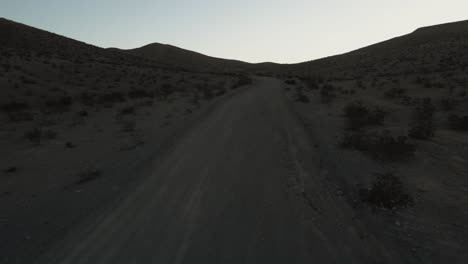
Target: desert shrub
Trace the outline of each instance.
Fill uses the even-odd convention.
[[[306,94],[304,92],[302,87],[298,87],[296,88],[295,97],[295,101],[305,103],[309,103],[310,101],[310,100]]]
[[[468,131],[468,116],[462,116],[454,115],[450,115],[448,119],[449,123],[449,127],[454,130],[463,131]]]
[[[30,121],[34,119],[32,113],[27,111],[17,111],[13,112],[7,112],[7,115],[10,121],[13,122],[19,122]]]
[[[371,110],[367,107],[363,105],[361,101],[357,101],[347,104],[344,109],[345,117],[347,117],[346,128],[350,130],[358,130],[366,127],[378,125],[382,125],[384,121],[386,113],[382,110],[378,108]]]
[[[84,110],[80,110],[77,114],[79,115],[77,116],[86,117],[89,115],[88,111]]]
[[[384,96],[391,99],[400,98],[401,98],[406,95],[406,89],[405,89],[398,87],[394,87],[392,88],[391,88],[385,92]]]
[[[221,96],[225,94],[226,92],[226,91],[224,87],[220,87],[216,89],[215,96]]]
[[[388,131],[382,131],[384,132],[368,133],[359,132],[357,133],[345,133],[345,134],[341,142],[341,147],[358,150],[370,155],[371,156],[376,159],[384,161],[397,161],[404,160],[414,155],[415,147],[413,144],[407,142],[407,136],[400,136],[395,138],[390,135]]]
[[[110,93],[104,94],[99,95],[97,101],[101,104],[105,105],[109,105],[109,106],[115,103],[121,103],[126,101],[126,100],[123,94],[119,92],[114,92]]]
[[[363,80],[357,80],[356,83],[356,87],[361,88],[359,89],[365,90],[366,88],[365,84],[364,84]]]
[[[6,173],[13,173],[18,171],[18,168],[14,166],[10,166],[12,167],[9,167],[2,172]]]
[[[303,78],[302,81],[306,86],[309,90],[315,90],[319,89],[319,85],[320,81],[318,79],[314,78]],[[320,80],[323,82],[323,79]]]
[[[213,99],[214,95],[212,88],[205,85],[206,86],[200,86],[199,89],[200,89],[204,100],[209,100]]]
[[[440,107],[443,111],[450,111],[454,109],[457,104],[457,101],[451,98],[442,98],[439,103]]]
[[[102,176],[102,172],[98,169],[89,167],[83,172],[79,174],[79,179],[76,183],[77,185],[81,185],[91,181],[93,181],[101,177]]]
[[[41,143],[43,139],[54,139],[57,137],[57,133],[55,131],[49,130],[44,130],[39,128],[35,128],[25,132],[24,137],[31,142],[36,144],[40,144]]]
[[[90,106],[94,106],[94,105],[96,101],[95,99],[96,95],[97,94],[84,92],[80,95],[80,100],[83,105]]]
[[[14,112],[21,111],[29,109],[29,104],[28,104],[24,102],[18,102],[14,101],[12,102],[7,103],[3,105],[2,105],[1,109],[6,112]]]
[[[50,111],[59,112],[65,111],[69,110],[69,109],[73,102],[73,99],[69,96],[64,96],[54,100],[49,100],[45,103],[47,107]]]
[[[379,207],[389,209],[395,209],[399,207],[406,207],[413,202],[412,198],[406,193],[403,187],[403,184],[399,178],[391,173],[386,173],[384,174],[378,174],[376,179],[373,183],[371,189],[361,189],[360,191],[361,199],[375,207]]]
[[[132,132],[136,130],[136,125],[135,121],[126,121],[122,123],[121,131],[124,132]]]
[[[432,103],[430,98],[425,98],[421,104],[415,109],[414,115],[413,122],[410,128],[409,136],[413,138],[426,140],[432,138],[434,135],[434,129],[433,118],[435,110],[435,106]]]
[[[40,143],[42,134],[42,131],[40,129],[36,128],[35,129],[29,130],[25,132],[24,137],[28,140],[33,143]]]
[[[194,91],[193,94],[192,98],[191,100],[192,104],[197,105],[199,105],[200,97],[200,95],[198,91]]]
[[[335,87],[334,86],[330,84],[327,84],[323,86],[320,91],[321,99],[322,103],[328,104],[332,102],[332,100],[336,98],[335,89]]]
[[[152,98],[154,97],[154,93],[141,89],[136,89],[134,90],[130,90],[132,91],[128,92],[128,97],[132,99],[145,98]]]
[[[236,81],[232,84],[231,89],[235,89],[240,87],[243,86],[251,84],[254,81],[246,74],[239,74],[237,77]]]
[[[166,98],[171,95],[174,91],[174,87],[169,83],[164,83],[156,90],[156,94],[161,97]]]
[[[119,110],[119,114],[122,115],[134,115],[136,113],[136,109],[135,106],[126,106],[128,107],[123,107],[123,108]]]
[[[37,84],[37,81],[33,79],[26,76],[20,76],[20,79],[22,83],[27,84]]]

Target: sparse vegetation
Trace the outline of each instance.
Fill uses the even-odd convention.
[[[95,180],[101,177],[102,175],[102,171],[96,168],[88,167],[85,171],[80,174],[79,175],[79,179],[76,183],[77,185],[81,185]]]
[[[305,103],[309,103],[310,101],[310,100],[306,94],[304,93],[303,88],[304,87],[296,87],[295,100],[295,101]]]
[[[254,81],[246,74],[240,74],[237,76],[237,80],[232,84],[231,89],[235,89],[240,87],[243,86],[251,84]]]
[[[13,101],[5,104],[1,107],[3,111],[8,112],[14,112],[23,111],[29,109],[29,104],[22,102]]]
[[[135,131],[136,127],[136,125],[135,121],[131,120],[133,121],[127,121],[123,122],[121,130],[123,132],[131,132]]]
[[[57,134],[55,131],[49,130],[44,130],[39,128],[35,128],[25,132],[24,137],[31,142],[36,144],[40,144],[44,139],[47,140],[49,140],[57,138]]]
[[[17,172],[18,170],[18,168],[14,166],[11,166],[4,170],[4,173],[8,173],[6,174]]]
[[[406,89],[398,87],[394,87],[385,92],[385,97],[392,99],[401,98],[406,95]]]
[[[106,104],[111,105],[115,103],[121,103],[126,101],[126,100],[123,94],[119,92],[111,92],[113,93],[102,94],[98,96],[98,100],[97,101],[101,104]]]
[[[324,78],[321,76],[312,76],[314,77],[306,78],[301,79],[305,84],[308,89],[312,90],[316,90],[320,88],[320,84],[324,82]]]
[[[163,83],[156,91],[156,93],[159,97],[166,98],[171,95],[174,91],[174,87],[169,83]]]
[[[455,115],[450,115],[448,119],[449,123],[449,127],[454,130],[461,131],[468,131],[468,116],[461,116],[457,115],[453,114]]]
[[[68,111],[73,102],[73,99],[69,96],[64,96],[54,100],[49,100],[45,103],[48,109],[48,111],[55,112],[61,112]]]
[[[327,84],[323,86],[320,91],[321,99],[322,103],[326,104],[330,104],[336,97],[335,91],[335,87],[334,86],[330,84]]]
[[[344,108],[345,117],[347,118],[346,128],[350,130],[359,130],[363,128],[371,126],[382,125],[384,121],[386,114],[384,111],[378,108],[374,108],[373,110],[369,110],[369,108],[363,105],[363,103],[359,101],[354,102],[350,103]]]
[[[71,149],[77,147],[71,142],[66,142],[65,146],[66,148],[70,148]]]
[[[128,97],[132,99],[147,98],[153,98],[155,93],[147,91],[142,89],[135,89],[128,92]]]
[[[345,134],[341,142],[341,147],[358,150],[371,155],[373,158],[384,161],[400,161],[405,160],[413,156],[415,151],[415,145],[408,143],[408,139],[406,136],[392,137],[388,131],[385,130],[381,132],[366,133],[362,132],[352,133],[345,133]]]
[[[412,126],[409,132],[409,136],[416,139],[421,139],[425,140],[429,139],[433,137],[435,128],[434,127],[433,116],[435,111],[435,107],[432,103],[430,98],[425,98],[420,106],[415,109],[414,118]]]
[[[441,99],[440,100],[440,106],[443,111],[450,111],[454,109],[457,104],[457,101],[451,98],[443,98]]]
[[[376,179],[372,185],[371,189],[361,189],[360,191],[361,199],[366,202],[375,207],[390,209],[395,209],[399,207],[406,207],[410,205],[413,201],[411,197],[404,191],[403,184],[398,177],[391,173],[386,173],[384,174],[378,174]]]
[[[120,109],[119,114],[122,115],[134,115],[136,114],[136,110],[135,106],[127,106]]]

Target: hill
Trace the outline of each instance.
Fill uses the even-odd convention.
[[[466,51],[468,47],[468,21],[463,21],[421,28],[409,34],[388,40],[344,54],[296,64],[286,65],[273,65],[267,70],[304,76],[324,75],[335,78],[350,79],[373,76],[385,76],[419,74],[434,72],[451,72],[455,70],[464,69],[468,66],[468,55]]]
[[[249,63],[235,60],[230,60],[212,57],[166,44],[153,43],[139,48],[127,50],[119,50],[124,53],[133,55],[156,61],[156,62],[175,67],[179,67],[201,71],[233,71],[244,70],[249,67]]]

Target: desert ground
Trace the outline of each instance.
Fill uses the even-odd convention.
[[[165,45],[155,44],[132,50],[103,49],[1,18],[0,23],[0,170],[0,263],[379,263],[468,263],[467,241],[468,235],[468,59],[465,52],[468,45],[467,21],[418,29],[414,33],[335,57],[293,65],[268,63],[254,64],[215,58]]]

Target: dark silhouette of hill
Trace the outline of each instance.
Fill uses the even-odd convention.
[[[242,61],[224,59],[207,56],[199,53],[187,50],[170,45],[157,43],[153,43],[139,48],[127,50],[120,50],[124,53],[130,54],[153,60],[166,65],[170,65],[176,67],[180,67],[198,70],[223,71],[244,70],[248,68],[250,64]]]
[[[305,76],[316,75],[324,75],[348,79],[367,76],[379,76],[409,74],[450,71],[467,68],[468,62],[468,56],[466,52],[468,45],[468,21],[450,23],[420,28],[409,34],[398,37],[343,54],[297,64],[283,65],[271,65],[267,70]]]

